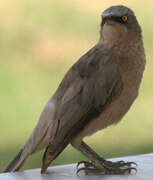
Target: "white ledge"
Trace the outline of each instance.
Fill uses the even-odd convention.
[[[59,166],[49,167],[46,174],[42,175],[40,173],[40,169],[35,169],[23,171],[22,172],[6,173],[0,174],[0,180],[94,180],[143,180],[153,180],[153,154],[146,154],[142,155],[132,156],[111,159],[111,160],[116,161],[122,160],[127,161],[133,161],[137,163],[137,173],[133,172],[132,174],[128,175],[93,175],[87,176],[83,174],[85,173],[80,172],[78,177],[76,174],[76,164],[65,165]]]

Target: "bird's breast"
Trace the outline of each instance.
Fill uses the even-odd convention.
[[[138,94],[138,92],[140,84],[142,77],[142,73],[136,72],[136,71],[133,73],[127,73],[123,74],[123,88],[118,97],[114,100],[103,110],[99,116],[91,121],[84,129],[79,135],[79,137],[81,140],[84,136],[93,134],[94,133],[97,131],[102,129],[112,124],[114,124],[120,121],[121,119],[127,112],[131,106]]]

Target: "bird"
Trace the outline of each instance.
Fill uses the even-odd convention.
[[[107,8],[101,15],[102,19],[102,23],[100,25],[100,37],[97,43],[86,53],[75,62],[65,75],[54,94],[49,100],[45,106],[41,114],[37,124],[24,146],[4,172],[11,172],[18,171],[28,157],[33,154],[45,148],[45,151],[42,160],[41,174],[45,173],[52,161],[55,160],[68,144],[70,144],[77,150],[87,157],[89,161],[82,161],[78,163],[77,173],[83,171],[87,174],[123,174],[130,173],[136,167],[133,167],[134,162],[127,162],[121,161],[113,162],[105,159],[99,155],[87,145],[83,139],[88,136],[111,125],[117,124],[129,110],[134,101],[137,97],[139,92],[139,88],[142,80],[146,62],[145,51],[143,44],[142,30],[133,11],[129,8],[123,5],[116,5]],[[80,164],[85,165],[80,169]]]

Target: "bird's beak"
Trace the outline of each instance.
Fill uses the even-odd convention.
[[[106,25],[110,25],[111,26],[116,24],[114,21],[107,19],[105,22]]]
[[[104,26],[104,24],[111,25],[115,25],[115,21],[114,23],[111,19],[111,16],[106,16],[108,17],[102,17],[102,26]]]

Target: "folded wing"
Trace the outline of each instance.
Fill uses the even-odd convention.
[[[117,63],[110,55],[108,56],[104,55],[102,49],[94,47],[96,51],[90,52],[81,58],[72,68],[73,72],[77,74],[64,94],[58,98],[58,95],[62,94],[64,88],[67,81],[63,80],[56,93],[57,97],[58,107],[55,112],[56,120],[58,120],[58,127],[57,131],[56,136],[50,143],[45,152],[43,160],[42,173],[46,170],[52,160],[56,158],[59,153],[64,149],[74,136],[76,136],[88,123],[101,114],[104,109],[112,100],[118,93],[118,90],[121,89],[122,81],[121,73],[118,68]],[[66,78],[70,78],[68,73]]]
[[[111,98],[117,94],[117,89],[121,87],[122,82],[122,78],[116,62],[107,52],[102,46],[98,44],[83,56],[72,67],[65,76],[54,95],[48,102],[44,109],[36,126],[32,134],[26,143],[24,147],[15,158],[8,167],[5,172],[18,170],[28,156],[46,147],[47,147],[44,155],[43,162],[42,172],[44,172],[49,165],[52,160],[56,158],[61,151],[66,147],[72,138],[76,135],[91,121],[96,117],[103,111],[107,104],[111,103]]]

